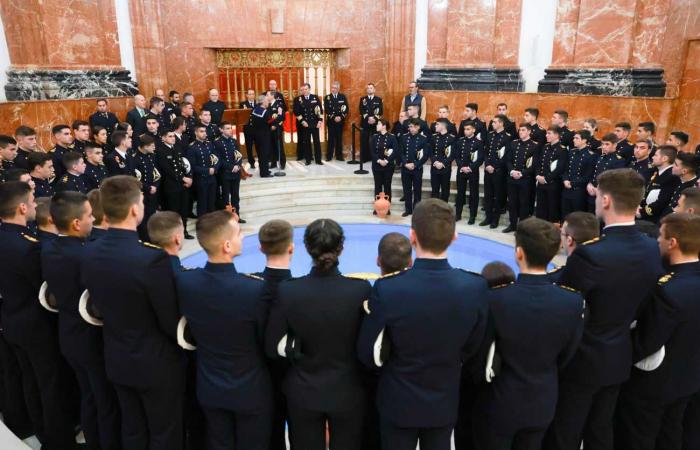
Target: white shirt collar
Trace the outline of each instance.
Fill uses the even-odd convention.
[[[128,153],[124,152],[122,153],[120,150],[115,148],[115,150],[122,158],[126,158],[126,154]]]
[[[605,226],[604,229],[610,228],[613,227],[627,226],[631,226],[635,225],[635,221],[631,221],[627,222],[622,222]]]
[[[658,171],[659,175],[663,174],[664,173],[668,170],[672,168],[673,166],[674,165],[670,165],[665,168]]]

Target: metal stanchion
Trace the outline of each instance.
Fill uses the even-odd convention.
[[[279,165],[279,169],[275,171],[273,175],[277,177],[286,176],[286,174],[281,167],[282,163],[281,154],[284,151],[280,143],[282,130],[278,127],[275,131],[276,135],[275,138],[277,146],[278,154],[277,162]]]
[[[361,128],[357,127],[353,122],[352,147],[353,151],[352,152],[353,160],[348,163],[356,164],[358,163],[355,158],[355,130],[359,130],[361,133]],[[362,175],[370,173],[363,168],[363,163],[362,156],[360,153],[360,162],[359,160],[360,168],[354,171],[354,174]]]
[[[356,123],[352,123],[351,128],[351,149],[352,159],[346,163],[350,164],[359,164],[360,162],[356,160],[356,156],[355,151],[356,147],[355,142],[355,130],[360,128],[358,128],[355,124]]]

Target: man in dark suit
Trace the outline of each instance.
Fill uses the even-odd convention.
[[[359,111],[361,118],[361,134],[360,139],[361,151],[360,153],[361,161],[366,162],[371,161],[371,157],[369,143],[370,136],[376,132],[376,124],[379,119],[383,117],[383,103],[382,98],[375,95],[375,85],[372,83],[368,83],[366,89],[367,95],[360,98]]]
[[[230,212],[221,210],[200,216],[197,223],[197,238],[207,254],[208,261],[205,267],[181,273],[177,278],[178,296],[182,310],[198,348],[197,367],[197,394],[207,420],[207,429],[210,449],[238,448],[256,450],[268,450],[273,411],[272,386],[263,351],[264,326],[269,305],[261,300],[264,285],[262,277],[238,274],[232,260],[241,253],[242,237],[239,225]]]
[[[327,95],[324,100],[324,108],[326,115],[326,124],[328,128],[328,136],[326,156],[326,161],[330,161],[334,156],[336,160],[344,161],[343,152],[342,136],[345,120],[347,117],[349,110],[348,102],[346,97],[343,93],[339,93],[340,83],[335,80],[331,86],[331,93]]]
[[[614,133],[617,137],[618,141],[616,143],[616,150],[625,160],[628,165],[634,160],[634,146],[627,140],[631,132],[631,124],[627,122],[620,122],[615,124]]]
[[[560,249],[560,232],[553,224],[541,219],[531,218],[517,223],[515,258],[520,271],[517,281],[494,288],[489,304],[490,321],[493,325],[495,351],[504,363],[494,378],[487,375],[488,384],[477,400],[474,417],[477,440],[483,449],[539,449],[546,430],[554,415],[557,399],[559,371],[570,361],[577,349],[583,332],[584,316],[584,301],[581,295],[570,288],[552,284],[546,273],[547,265]]]
[[[300,135],[299,139],[302,144],[303,151],[306,161],[306,165],[310,165],[313,157],[317,165],[323,165],[321,151],[319,130],[322,125],[323,113],[323,106],[319,98],[314,94],[310,94],[310,83],[304,83],[301,88],[301,95],[295,98],[293,107],[295,116],[301,126],[298,130]],[[311,141],[313,138],[313,155],[311,148]]]
[[[697,344],[700,340],[700,304],[697,300],[697,293],[700,288],[700,264],[697,257],[700,252],[700,216],[683,213],[669,214],[661,220],[659,247],[663,259],[668,265],[669,273],[659,278],[632,332],[635,360],[639,362],[633,367],[630,379],[623,385],[617,410],[616,448],[635,449],[681,448],[683,444],[683,416],[690,397],[700,390],[700,348]],[[697,422],[688,431],[698,434]],[[697,448],[697,443],[686,448]]]
[[[210,111],[211,117],[211,121],[214,125],[219,126],[223,119],[223,115],[226,108],[226,104],[219,99],[219,91],[213,88],[209,90],[209,100],[202,106],[202,110]]]
[[[108,135],[111,135],[119,121],[116,115],[109,111],[108,103],[106,99],[98,99],[96,102],[96,112],[89,116],[89,121],[91,129],[93,129],[97,126],[101,126],[107,130]]]
[[[620,385],[629,378],[633,357],[629,328],[636,316],[642,301],[650,292],[662,271],[658,247],[652,239],[638,231],[634,223],[634,216],[644,191],[644,179],[631,169],[613,169],[598,176],[598,194],[596,198],[596,216],[606,224],[601,238],[577,245],[561,274],[560,283],[581,291],[588,305],[589,316],[586,322],[582,341],[578,351],[561,376],[557,410],[545,443],[545,449],[578,449],[582,439],[587,449],[613,449],[613,417]]]
[[[251,169],[255,168],[255,162],[253,150],[254,146],[254,138],[251,131],[248,127],[244,125],[243,130],[245,141],[247,160],[250,165]],[[247,89],[246,94],[246,100],[241,101],[239,104],[239,109],[254,109],[256,105],[255,93],[255,89]]]
[[[638,218],[651,221],[657,223],[663,215],[671,212],[670,206],[674,192],[681,182],[679,177],[673,174],[673,167],[675,162],[677,151],[674,146],[664,145],[659,148],[652,158],[652,162],[656,169],[652,175],[644,197],[641,203]]]
[[[182,146],[177,145],[175,131],[164,130],[161,134],[161,140],[156,149],[156,164],[162,176],[161,185],[161,196],[163,203],[163,209],[176,212],[181,216],[183,223],[185,240],[195,238],[189,234],[186,227],[188,215],[189,199],[189,191],[193,181],[187,170],[186,161]]]
[[[132,126],[133,136],[138,136],[143,133],[143,128],[145,125],[142,119],[148,114],[147,107],[147,102],[145,96],[138,94],[134,96],[134,108],[128,111],[126,116],[125,121]]]
[[[86,247],[81,264],[82,282],[88,291],[91,299],[102,315],[104,323],[105,364],[108,377],[116,389],[122,415],[122,440],[124,448],[147,448],[155,450],[183,450],[182,426],[184,378],[184,361],[176,343],[176,334],[179,317],[173,272],[167,253],[157,246],[139,241],[137,227],[143,217],[144,209],[140,184],[135,177],[117,176],[108,178],[100,188],[103,209],[109,223],[107,234]]]
[[[104,162],[109,176],[124,175],[135,176],[135,162],[133,156],[128,153],[132,145],[132,140],[125,131],[115,131],[110,138],[115,149],[105,157]]]
[[[479,275],[452,268],[447,260],[447,248],[456,239],[454,210],[441,199],[428,199],[418,204],[413,214],[410,239],[417,256],[412,268],[396,274],[387,275],[376,282],[369,300],[365,307],[366,314],[357,343],[360,360],[369,367],[380,368],[377,402],[381,419],[382,448],[396,450],[414,450],[419,441],[422,450],[449,450],[451,433],[457,418],[461,366],[472,364],[485,336],[488,311],[486,281]]]

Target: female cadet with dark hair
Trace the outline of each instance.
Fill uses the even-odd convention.
[[[344,277],[338,269],[338,259],[343,250],[344,234],[339,224],[329,219],[318,219],[307,227],[304,237],[305,246],[314,263],[308,275],[281,283],[270,314],[266,335],[266,351],[270,357],[286,357],[291,363],[284,380],[283,390],[287,398],[290,419],[292,447],[307,450],[326,450],[325,421],[329,422],[330,450],[359,450],[361,446],[365,399],[361,368],[356,356],[355,348],[361,317],[363,301],[369,298],[370,286],[367,281]]]

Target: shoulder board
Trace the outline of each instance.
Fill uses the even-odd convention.
[[[190,267],[182,266],[182,270],[185,271],[192,271],[198,269],[195,267]]]
[[[34,243],[38,243],[39,241],[39,240],[27,234],[23,233],[21,233],[21,236],[27,240]]]
[[[564,266],[558,266],[553,269],[547,272],[549,274],[558,272],[562,270]]]
[[[375,280],[380,278],[380,275],[376,274],[377,273],[363,272],[359,272],[357,273],[343,274],[343,277],[353,279],[365,281],[370,280]]]
[[[509,132],[505,131],[504,130],[504,134],[508,136],[512,136],[511,135]]]
[[[382,279],[392,277],[402,273],[406,271],[408,269],[403,269],[401,270],[386,274],[380,277],[380,279]]]
[[[62,179],[61,181],[63,182],[67,182],[68,180],[68,175],[65,175]]]
[[[192,146],[197,142],[195,141],[192,142],[191,143],[190,141],[189,146]]]
[[[580,291],[565,285],[559,284],[554,283],[554,285],[565,290],[576,293],[580,293]]]
[[[261,281],[264,281],[264,277],[263,279],[262,277],[252,273],[244,273],[243,275],[249,278]]]
[[[497,285],[490,288],[492,289],[498,289],[506,287],[514,284],[514,282],[508,282],[510,283],[506,283],[499,285]]]
[[[156,245],[149,242],[139,241],[146,247],[157,249],[162,249],[162,247]]]
[[[664,275],[658,279],[658,285],[662,285],[666,283],[670,280],[671,280],[674,274],[672,271],[671,273]]]
[[[214,141],[218,141],[222,138],[220,137],[218,137],[214,139]]]
[[[599,239],[601,238],[597,237],[590,240],[583,242],[582,245],[587,245],[595,243],[601,240]]]
[[[449,136],[453,138],[456,136],[450,133],[448,133]]]
[[[618,160],[622,159],[622,156],[621,155],[616,153],[616,155],[615,155]]]

